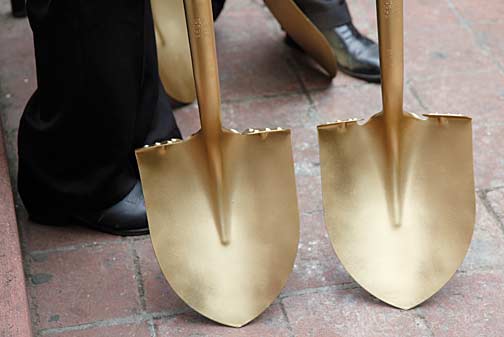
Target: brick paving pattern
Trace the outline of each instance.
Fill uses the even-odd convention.
[[[236,128],[279,126],[292,128],[301,214],[302,235],[295,267],[286,287],[277,300],[256,320],[240,330],[220,326],[193,312],[173,293],[160,272],[148,237],[121,238],[89,231],[78,227],[54,228],[30,223],[19,199],[17,205],[33,328],[37,335],[58,337],[127,336],[318,336],[413,336],[502,337],[504,333],[504,41],[504,0],[405,0],[405,52],[406,70],[405,99],[406,109],[417,113],[434,112],[464,113],[473,117],[477,207],[478,213],[474,238],[467,258],[452,280],[437,294],[421,306],[409,311],[400,311],[378,301],[361,289],[346,273],[333,252],[323,224],[316,125],[337,119],[366,116],[381,110],[380,87],[352,79],[341,73],[331,82],[313,67],[313,63],[284,45],[282,31],[260,0],[229,0],[226,8],[216,25],[223,103],[223,117],[225,126]],[[10,1],[0,0],[0,109],[13,180],[16,172],[16,137],[18,121],[25,103],[35,87],[34,63],[31,33],[27,21],[10,18]],[[364,33],[376,38],[375,0],[348,0],[356,24]],[[176,117],[186,137],[200,127],[195,104],[175,111]]]

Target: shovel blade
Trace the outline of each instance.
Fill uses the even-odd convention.
[[[164,88],[169,96],[182,103],[190,103],[195,100],[196,96],[190,50],[184,8],[184,4],[182,0],[171,0],[167,1],[159,0],[152,0],[151,4],[155,30],[159,73]]]
[[[451,277],[464,259],[472,237],[475,214],[471,120],[466,117],[427,115],[425,121],[406,113],[402,123],[402,135],[400,139],[400,163],[399,176],[401,218],[399,222],[394,221],[389,188],[387,166],[387,151],[384,119],[382,114],[376,114],[364,126],[352,121],[319,126],[319,134],[322,184],[326,225],[335,251],[344,267],[359,284],[374,296],[389,304],[404,309],[409,309],[423,302],[439,290]]]
[[[145,198],[152,242],[161,270],[176,293],[191,307],[203,315],[222,324],[239,327],[254,319],[272,303],[283,287],[293,267],[299,239],[299,223],[290,135],[290,130],[283,130],[250,134],[223,132],[221,146],[223,162],[223,217],[229,226],[229,243],[223,244],[220,239],[218,218],[213,208],[212,179],[208,171],[206,148],[201,132],[185,141],[170,145],[163,145],[137,150],[137,156]]]

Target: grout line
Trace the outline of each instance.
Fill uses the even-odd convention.
[[[169,319],[189,311],[191,310],[188,308],[186,309],[171,312],[163,311],[165,312],[146,313],[123,317],[104,320],[100,320],[91,322],[74,325],[63,327],[39,329],[38,334],[41,336],[60,333],[85,330],[93,328],[105,327],[109,327],[121,325],[136,324],[146,322],[152,321],[158,319]]]
[[[101,248],[113,244],[119,244],[129,242],[135,242],[140,241],[147,240],[149,236],[145,235],[125,238],[127,237],[119,237],[115,239],[109,240],[105,240],[89,242],[78,244],[72,245],[68,245],[54,248],[50,248],[42,250],[25,251],[23,255],[28,255],[32,257],[37,257],[43,255],[54,253],[74,251],[77,250],[91,248]]]
[[[151,337],[157,337],[157,333],[154,323],[155,322],[151,319],[149,319],[147,323],[148,325],[150,336]]]
[[[141,307],[142,313],[145,313],[147,308],[145,294],[145,290],[142,273],[141,272],[140,258],[136,249],[133,245],[133,241],[128,241],[128,249],[133,260],[135,280],[137,285],[138,297]]]
[[[422,326],[429,332],[429,337],[433,337],[435,336],[431,326],[426,318],[421,312],[417,311],[416,313],[413,313],[414,318],[415,316],[415,321],[419,321]],[[421,310],[420,308],[419,310]]]
[[[96,321],[64,327],[42,329],[37,332],[37,336],[43,336],[53,334],[85,330],[100,327],[108,327],[120,325],[136,324],[146,322],[149,328],[151,337],[157,337],[157,333],[155,328],[154,321],[162,319],[170,319],[189,312],[194,312],[188,307],[174,311],[165,311],[150,313],[143,313],[125,317]],[[282,299],[318,293],[324,293],[332,291],[339,291],[344,290],[359,289],[360,287],[357,283],[353,282],[346,282],[334,285],[314,288],[310,288],[294,291],[279,295],[278,299],[284,318],[288,324],[290,332],[292,332],[290,322]],[[422,315],[418,314],[418,318],[425,324],[428,330],[433,333],[427,321]],[[456,272],[470,275],[481,270],[471,270],[462,272],[458,271]]]
[[[486,193],[491,192],[502,189],[504,188],[504,185],[498,185],[500,186],[496,186],[487,188],[476,188],[477,191],[480,192]]]
[[[306,85],[299,72],[299,68],[296,62],[290,57],[286,57],[286,62],[288,67],[293,73],[301,89],[302,94],[308,101],[308,113],[310,120],[319,121],[319,114],[313,99],[309,90],[307,89]]]
[[[476,193],[479,197],[485,208],[489,213],[494,220],[500,225],[500,229],[504,235],[504,223],[500,218],[490,203],[490,202],[487,197],[487,193],[492,191],[494,190],[489,190],[491,191],[480,191]]]
[[[315,107],[315,104],[312,96],[299,72],[299,67],[295,60],[291,59],[293,58],[287,57],[286,61],[288,65],[292,70],[301,88],[301,92],[305,95],[309,102],[310,106],[312,106],[316,111]]]
[[[52,253],[67,252],[72,251],[89,248],[99,248],[113,244],[117,244],[124,243],[124,241],[121,237],[117,239],[102,241],[97,241],[88,243],[84,243],[75,245],[70,245],[42,250],[35,250],[27,253],[30,257],[35,257]]]
[[[137,315],[125,317],[106,320],[96,321],[90,323],[86,323],[70,326],[54,328],[50,328],[38,330],[41,336],[52,334],[84,330],[92,328],[103,327],[109,327],[128,324],[136,324],[140,323],[145,320],[142,316]]]
[[[282,312],[283,317],[287,324],[287,327],[290,333],[290,337],[295,337],[291,323],[286,311],[285,304],[284,306],[283,300],[280,300],[279,303],[280,308]]]
[[[42,336],[53,334],[85,330],[93,328],[117,326],[120,325],[137,324],[143,322],[147,322],[152,337],[156,337],[156,333],[154,323],[155,320],[164,319],[170,319],[185,313],[194,311],[188,307],[174,311],[165,311],[150,313],[145,312],[130,316],[104,320],[100,320],[86,323],[62,327],[40,329],[36,334]],[[339,290],[355,289],[360,287],[354,282],[348,282],[335,285],[315,288],[310,288],[297,291],[294,291],[279,295],[278,298],[281,304],[282,299],[310,294]]]
[[[278,296],[279,300],[287,298],[301,296],[309,294],[320,293],[324,293],[332,291],[347,290],[361,288],[356,282],[352,281],[350,282],[346,282],[333,285],[313,288],[307,288],[299,290],[292,291],[281,294]]]
[[[414,86],[412,81],[411,80],[407,80],[405,84],[406,87],[412,95],[416,100],[421,107],[421,108],[430,113],[431,113],[431,111],[423,101],[420,96],[418,92]]]
[[[278,98],[283,98],[288,97],[299,96],[303,93],[299,91],[284,91],[286,92],[281,92],[270,94],[257,95],[238,97],[239,98],[223,99],[221,104],[244,103],[249,102],[257,100],[264,100]]]

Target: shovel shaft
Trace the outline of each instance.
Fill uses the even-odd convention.
[[[211,0],[184,0],[186,19],[189,37],[196,91],[200,114],[201,127],[204,134],[207,139],[217,141],[222,130],[220,111],[220,91],[213,20]]]
[[[383,111],[385,123],[385,132],[387,151],[387,191],[389,202],[391,219],[396,226],[399,226],[401,222],[401,212],[402,204],[401,197],[400,174],[401,170],[400,147],[401,119],[403,115],[403,22],[403,0],[377,0],[378,27],[379,39],[380,60],[382,83],[382,89]]]
[[[403,114],[403,0],[377,0],[378,28],[380,57],[380,61],[382,82],[382,93],[383,107],[386,120],[393,124],[397,123]]]
[[[217,59],[211,0],[184,0],[186,18],[196,91],[199,108],[202,134],[205,139],[208,166],[208,170],[212,180],[211,193],[213,212],[221,243],[228,244],[230,240],[230,230],[228,222],[225,217],[224,182],[223,161],[221,147],[222,126],[220,112],[220,92]]]

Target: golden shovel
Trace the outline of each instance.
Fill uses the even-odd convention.
[[[254,319],[272,303],[283,287],[293,267],[299,239],[299,224],[290,130],[277,129],[256,130],[250,129],[243,133],[222,128],[220,116],[220,95],[211,4],[210,0],[185,0],[185,7],[202,130],[184,141],[173,140],[140,149],[136,152],[146,204],[152,242],[161,269],[174,291],[190,306],[203,315],[222,324],[239,327]]]
[[[186,23],[183,0],[151,0],[152,11],[154,23],[156,39],[159,74],[164,87],[169,96],[182,103],[189,103],[193,102],[196,96],[193,75]]]
[[[296,43],[314,59],[327,73],[331,77],[335,77],[337,72],[336,56],[330,44],[325,36],[320,31],[311,20],[307,17],[293,0],[263,0],[282,27]]]
[[[334,249],[345,268],[362,287],[381,300],[399,308],[409,309],[428,299],[449,280],[463,260],[471,240],[475,217],[471,119],[460,115],[429,114],[420,116],[403,111],[403,9],[402,0],[377,0],[382,87],[383,110],[366,121],[353,120],[318,126],[319,137],[323,196],[326,223]]]

